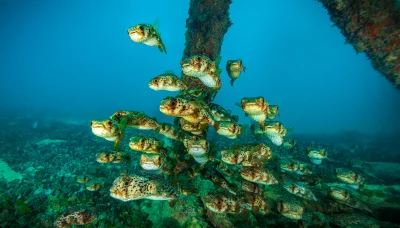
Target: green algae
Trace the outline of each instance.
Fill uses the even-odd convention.
[[[380,198],[382,198],[386,197],[387,194],[382,190],[378,190],[376,191],[375,192],[375,196],[376,196]]]
[[[364,195],[368,197],[369,197],[369,198],[374,196],[374,191],[368,189],[364,189],[363,192]]]
[[[18,199],[15,203],[15,212],[17,216],[23,216],[28,214],[32,212],[32,209],[22,200]]]

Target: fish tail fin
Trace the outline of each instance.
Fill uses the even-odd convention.
[[[231,79],[230,83],[232,87],[234,85],[234,81],[236,80],[232,79]]]
[[[248,124],[245,124],[241,125],[242,127],[241,131],[239,135],[239,139],[241,137],[244,137],[246,134],[246,132],[248,128]]]
[[[165,46],[162,42],[161,40],[159,47],[158,45],[158,49],[160,50],[160,52],[167,54],[167,51]]]
[[[238,122],[239,118],[237,115],[232,115],[231,117],[234,122]]]
[[[243,72],[245,72],[246,71],[246,67],[244,65],[243,67]]]
[[[241,103],[237,102],[235,102],[235,105],[241,108],[242,108],[242,107]]]

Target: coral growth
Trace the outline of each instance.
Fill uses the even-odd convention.
[[[186,21],[187,30],[185,35],[186,39],[184,54],[182,59],[190,57],[194,55],[201,54],[209,57],[213,62],[219,58],[224,35],[232,24],[229,17],[229,7],[233,0],[190,0],[189,17]],[[191,87],[204,89],[208,94],[207,100],[211,100],[213,90],[208,88],[197,78],[184,76],[183,80]]]
[[[374,0],[318,0],[328,9],[331,19],[340,30],[342,34],[346,37],[346,42],[352,44],[357,53],[364,52],[372,62],[373,67],[380,72],[399,89],[400,87],[400,11],[396,5],[396,0],[384,0],[380,1]]]

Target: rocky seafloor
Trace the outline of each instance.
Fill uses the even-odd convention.
[[[197,196],[206,194],[216,188],[212,182],[198,177],[193,181],[198,193],[188,196],[181,195],[175,204],[171,205],[166,201],[139,200],[124,202],[110,197],[109,190],[115,178],[123,172],[131,173],[139,169],[139,154],[134,152],[130,162],[117,164],[101,164],[96,161],[96,152],[109,151],[113,144],[92,134],[88,123],[79,123],[75,124],[58,121],[53,121],[43,126],[34,127],[23,122],[10,124],[10,120],[3,118],[0,122],[1,129],[0,136],[0,227],[52,227],[58,216],[67,210],[81,209],[94,211],[97,217],[96,221],[83,227],[224,227],[223,221],[216,222],[219,218],[213,218],[215,222],[210,222],[206,210]],[[320,169],[327,170],[326,182],[335,182],[329,178],[330,167],[339,164],[344,167],[350,167],[365,174],[369,187],[365,188],[371,199],[381,196],[386,199],[377,203],[400,204],[400,189],[396,186],[400,185],[400,146],[394,137],[373,137],[355,132],[343,132],[331,135],[292,135],[298,142],[296,147],[290,150],[274,147],[273,151],[281,156],[289,156],[302,159],[302,151],[306,145],[318,145],[328,149],[330,160]],[[244,219],[233,214],[220,219],[228,218],[235,227],[296,227],[305,225],[288,219],[276,212],[262,217]],[[382,227],[396,227],[400,222],[396,216],[400,211],[396,205],[376,210],[369,215],[383,222]],[[77,177],[84,175],[102,184],[98,191],[88,191],[85,185],[77,182]],[[232,145],[231,140],[210,134],[209,138],[221,147]],[[120,150],[129,151],[127,140],[139,131],[129,129]],[[307,227],[339,227],[324,219],[319,219],[320,222]],[[255,142],[253,137],[243,137],[235,141],[239,143],[251,143]],[[140,132],[141,135],[149,135],[158,138],[162,137],[152,132]],[[349,208],[347,213],[354,213],[358,211]],[[391,197],[386,197],[389,190]]]

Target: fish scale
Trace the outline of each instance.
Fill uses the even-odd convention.
[[[169,200],[177,198],[177,191],[168,183],[160,178],[154,178],[154,176],[146,175],[148,176],[135,174],[131,176],[120,176],[114,181],[113,185],[110,190],[111,197],[121,200],[126,202],[127,201],[143,199],[160,200]]]

